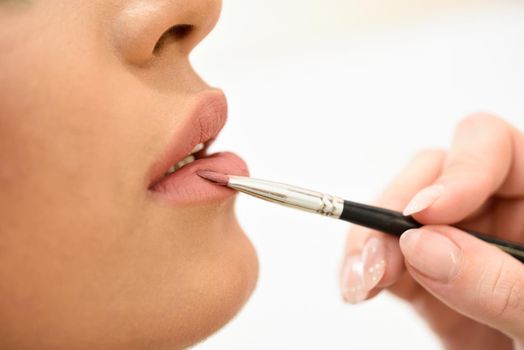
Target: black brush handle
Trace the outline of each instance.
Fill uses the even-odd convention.
[[[399,236],[407,230],[419,228],[423,225],[418,222],[411,216],[405,216],[401,213],[396,211],[354,202],[348,201],[344,201],[344,209],[339,219],[372,229],[397,236]],[[477,232],[469,230],[460,229],[486,242],[493,244],[520,261],[524,263],[524,246]]]

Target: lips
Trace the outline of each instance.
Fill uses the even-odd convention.
[[[198,204],[218,200],[222,200],[235,194],[235,192],[227,188],[213,185],[199,177],[196,172],[200,170],[211,170],[229,174],[247,176],[248,172],[245,162],[235,154],[226,152],[207,155],[207,149],[225,125],[227,118],[227,101],[222,91],[214,90],[198,95],[190,112],[170,139],[163,153],[151,168],[149,191],[173,204]],[[192,158],[188,157],[198,144],[203,144],[205,148],[194,155],[195,160],[191,162]],[[180,164],[189,163],[180,168]],[[177,171],[172,172],[176,167]]]

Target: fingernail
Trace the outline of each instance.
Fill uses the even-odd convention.
[[[420,212],[428,208],[440,198],[444,191],[444,185],[433,185],[423,189],[416,194],[408,204],[402,213],[407,216]]]
[[[363,265],[362,260],[360,256],[350,256],[346,261],[342,271],[341,287],[342,291],[342,295],[345,301],[352,304],[356,304],[364,300],[367,296],[367,292],[364,287],[363,274]]]
[[[363,267],[363,281],[364,289],[368,292],[372,290],[379,283],[385,272],[386,264],[386,247],[384,241],[376,237],[371,237],[366,243],[363,249],[362,255]]]
[[[461,250],[452,241],[442,234],[425,229],[417,229],[407,231],[400,237],[400,247],[409,265],[410,265],[422,274],[436,281],[447,282],[453,279],[457,274],[460,264],[462,256]]]

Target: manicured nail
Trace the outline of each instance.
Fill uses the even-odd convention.
[[[453,279],[458,272],[462,258],[462,254],[460,248],[448,238],[442,234],[424,229],[407,230],[400,238],[400,247],[408,263],[420,273],[436,281],[447,282]]]
[[[416,194],[408,204],[402,213],[407,216],[420,212],[428,208],[440,198],[444,191],[444,185],[433,185],[423,189]]]
[[[362,260],[360,256],[350,256],[346,261],[342,271],[342,276],[341,283],[342,295],[345,301],[352,304],[356,304],[364,300],[367,296],[367,292],[364,287],[363,274],[363,265]]]
[[[364,289],[368,292],[372,290],[379,283],[385,272],[386,264],[386,247],[384,241],[376,237],[371,237],[366,243],[363,249],[362,255],[363,267],[363,281]]]

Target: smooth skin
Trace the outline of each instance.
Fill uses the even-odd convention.
[[[427,226],[404,233],[399,240],[378,232],[354,226],[348,236],[342,275],[342,289],[346,300],[354,303],[369,299],[386,290],[410,303],[437,335],[446,349],[460,350],[475,349],[516,349],[524,343],[524,264],[494,247],[450,226],[455,225],[493,234],[504,239],[524,243],[524,134],[503,120],[490,115],[478,114],[464,119],[457,128],[453,144],[449,150],[430,150],[419,153],[382,194],[377,203],[390,209],[416,211],[413,217]],[[356,261],[361,263],[367,242],[373,242],[373,252],[383,252],[382,259],[374,255],[374,261],[384,261],[380,278],[371,284],[362,269],[346,267]],[[357,294],[346,285],[347,281],[359,283],[359,279],[368,281],[364,293]]]
[[[174,206],[159,200],[148,189],[149,172],[201,93],[222,93],[209,87],[191,68],[188,57],[193,48],[211,31],[219,17],[221,2],[217,0],[4,0],[0,2],[0,349],[112,349],[182,349],[201,341],[230,320],[248,299],[257,280],[257,260],[253,247],[238,224],[233,209],[234,199],[200,205]],[[169,29],[182,23],[193,27],[187,36],[162,35]]]

